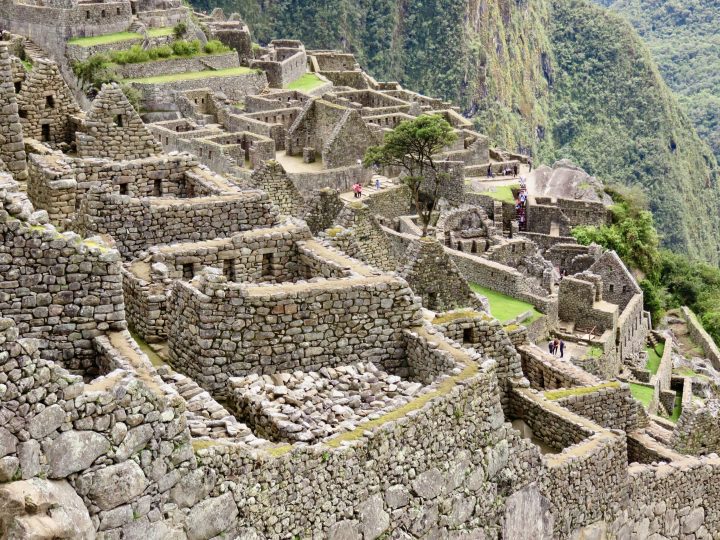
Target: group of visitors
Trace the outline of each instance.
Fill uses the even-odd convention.
[[[563,340],[556,338],[549,342],[548,346],[550,354],[554,356],[558,356],[563,359],[564,355],[564,351],[565,345]]]
[[[361,198],[362,196],[362,192],[363,186],[359,182],[355,182],[357,183],[353,184],[352,189],[354,193],[354,198]]]
[[[520,188],[515,203],[516,215],[518,222],[520,231],[526,231],[526,218],[527,198],[528,196],[525,177],[520,177]]]

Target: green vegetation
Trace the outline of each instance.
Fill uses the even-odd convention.
[[[656,324],[667,310],[686,305],[696,313],[704,327],[716,342],[720,343],[720,269],[703,262],[659,248],[659,235],[655,229],[652,215],[643,207],[646,203],[638,190],[615,187],[608,189],[616,204],[612,208],[612,224],[601,227],[576,227],[571,234],[582,244],[597,243],[618,253],[627,266],[643,277],[639,283],[644,293],[645,309],[651,313],[653,320]]]
[[[666,82],[680,97],[680,101],[687,111],[702,138],[712,147],[716,157],[720,159],[720,55],[720,35],[717,28],[717,22],[720,17],[720,3],[698,0],[618,0],[614,2],[603,2],[627,18],[642,37],[657,62]]]
[[[315,73],[311,73],[304,74],[298,79],[287,85],[287,90],[294,90],[298,91],[309,92],[325,84],[325,81],[321,80]]]
[[[85,47],[90,47],[115,43],[132,40],[142,40],[143,36],[140,34],[133,32],[119,32],[117,33],[89,37],[73,38],[69,40],[69,44]]]
[[[629,383],[630,388],[632,396],[642,404],[646,409],[652,400],[654,393],[654,389],[651,387],[643,385],[636,383]]]
[[[142,351],[146,354],[148,358],[151,362],[153,366],[158,367],[162,366],[167,365],[157,353],[135,332],[132,330],[130,330],[131,337],[132,337]]]
[[[175,29],[172,27],[159,27],[157,28],[153,28],[147,29],[148,36],[152,38],[165,37],[173,35]],[[183,22],[178,24],[184,24]]]
[[[665,343],[659,343],[655,348],[651,347],[646,347],[646,351],[648,355],[648,359],[646,367],[650,373],[655,374],[657,373],[665,347]]]
[[[227,77],[243,75],[255,72],[255,70],[245,67],[238,67],[212,71],[205,71],[184,73],[159,76],[135,79],[127,79],[126,82],[130,83],[134,82],[136,83],[159,84],[187,80],[194,80],[215,77]]]
[[[134,45],[128,49],[96,54],[83,61],[73,62],[72,69],[77,77],[98,90],[104,83],[123,80],[116,71],[118,65],[132,64],[171,59],[192,57],[227,52],[232,50],[217,40],[208,41],[203,47],[199,40],[187,41],[175,41],[170,45],[164,45],[147,49],[143,49],[141,45]]]
[[[542,317],[542,313],[538,311],[530,304],[484,287],[474,283],[470,283],[470,286],[473,291],[480,294],[488,299],[492,316],[504,323],[514,319],[519,315],[528,311],[532,312],[531,317],[524,321],[523,324],[529,324]]]
[[[472,309],[467,309],[465,310],[460,310],[455,312],[436,315],[432,322],[435,324],[443,324],[451,322],[458,319],[465,318],[472,318],[481,317],[484,315],[479,312]]]
[[[172,33],[176,39],[182,39],[185,35],[187,31],[187,23],[183,21],[179,21],[172,29]]]
[[[457,135],[450,124],[439,115],[429,114],[400,122],[393,131],[386,133],[382,145],[369,147],[364,158],[364,166],[382,165],[400,168],[408,174],[402,179],[410,189],[410,196],[421,222],[422,237],[426,236],[433,212],[438,201],[441,186],[448,178],[448,174],[441,169],[435,157],[441,150],[457,141]]]
[[[519,185],[505,185],[494,187],[487,191],[479,192],[480,195],[485,195],[497,200],[504,202],[511,203],[515,203],[515,197],[513,193],[512,188],[519,189]]]
[[[568,389],[552,390],[544,392],[544,397],[549,400],[557,400],[568,397],[590,394],[606,388],[620,388],[620,383],[614,381],[608,382],[593,386],[589,386],[577,387]]]
[[[628,24],[617,15],[580,0],[555,0],[551,30],[556,69],[550,131],[541,145],[541,156],[547,161],[562,157],[570,158],[589,172],[607,181],[613,181],[630,186],[637,185],[649,194],[650,206],[664,245],[695,257],[717,262],[720,235],[716,218],[720,191],[711,171],[717,167],[713,154],[696,134],[691,123],[665,85],[647,50]]]
[[[596,359],[602,357],[603,353],[603,351],[600,347],[596,346],[591,346],[588,350],[585,357],[594,358]]]

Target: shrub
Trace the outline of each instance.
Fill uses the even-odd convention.
[[[110,53],[110,60],[113,62],[121,65],[146,62],[152,59],[151,54],[148,50],[143,49],[140,45],[133,45],[130,49],[119,51],[114,51]]]
[[[182,21],[178,23],[173,27],[173,34],[175,38],[179,40],[180,39],[186,34],[187,30],[187,26],[186,22]]]
[[[217,54],[227,52],[229,52],[231,49],[218,40],[211,40],[207,42],[203,48],[204,52],[208,54]]]
[[[200,50],[200,44],[199,40],[188,41],[180,40],[172,43],[172,49],[174,54],[178,56],[191,56],[197,54]]]

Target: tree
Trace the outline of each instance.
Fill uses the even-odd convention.
[[[392,132],[386,134],[382,145],[370,147],[365,154],[364,162],[365,166],[382,165],[402,168],[407,175],[402,179],[410,189],[412,200],[422,223],[422,236],[426,236],[442,183],[448,179],[448,174],[439,168],[435,156],[445,147],[455,142],[457,136],[448,122],[438,115],[423,115],[411,120],[402,121]],[[429,200],[423,201],[421,191]]]

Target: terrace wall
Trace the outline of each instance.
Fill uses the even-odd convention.
[[[316,283],[286,285],[276,291],[267,286],[247,286],[229,283],[224,276],[204,273],[190,284],[176,281],[168,307],[170,363],[178,369],[190,375],[207,389],[222,393],[228,377],[299,369],[307,372],[340,363],[345,364],[355,361],[373,361],[389,371],[403,367],[405,346],[402,330],[417,322],[419,313],[414,297],[404,281],[386,276],[324,281]],[[180,330],[192,326],[198,327],[201,333],[194,335]]]

